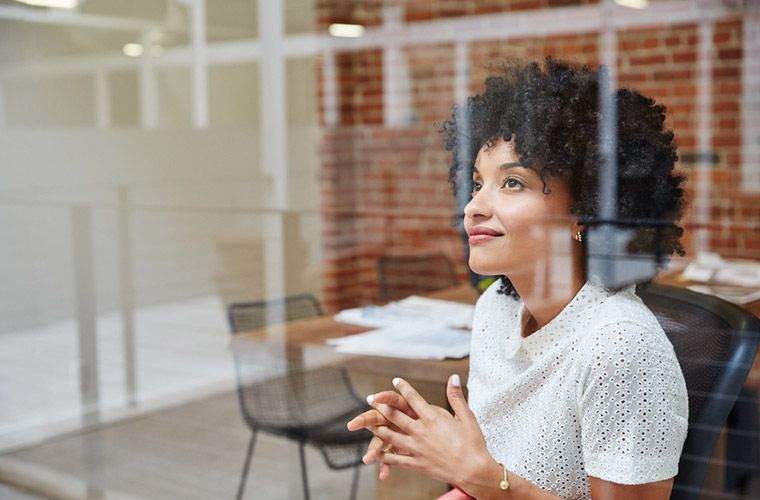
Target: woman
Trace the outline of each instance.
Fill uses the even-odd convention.
[[[469,98],[463,110],[457,108],[442,130],[454,159],[449,178],[456,194],[464,171],[473,178],[472,198],[464,209],[464,226],[469,235],[471,269],[478,274],[499,276],[477,300],[473,322],[467,404],[457,375],[450,378],[446,393],[454,413],[427,403],[406,380],[393,379],[398,392],[386,391],[367,397],[373,408],[349,422],[349,430],[366,427],[376,434],[363,461],[381,461],[380,479],[387,477],[392,466],[409,468],[458,486],[450,495],[479,498],[669,498],[688,426],[688,400],[684,379],[673,348],[653,314],[635,293],[634,284],[620,289],[607,289],[586,267],[588,237],[600,209],[599,179],[602,162],[599,143],[598,71],[546,57],[544,64],[510,62],[500,75],[486,78],[484,93]],[[683,208],[683,177],[672,172],[677,157],[672,132],[663,129],[665,107],[629,89],[616,91],[618,133],[617,218],[666,221],[672,224],[638,228],[628,247],[629,252],[683,253],[679,221]],[[475,159],[466,151],[478,151]]]

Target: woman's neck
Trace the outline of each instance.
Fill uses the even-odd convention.
[[[546,276],[542,286],[537,278],[540,271],[512,276],[508,276],[511,282],[524,304],[524,315],[522,319],[522,336],[527,337],[542,328],[557,316],[574,298],[586,282],[580,258],[574,258],[570,280],[559,284],[552,284],[551,276]]]

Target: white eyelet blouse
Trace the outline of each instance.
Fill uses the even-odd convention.
[[[625,484],[640,484],[675,477],[688,426],[688,401],[685,381],[671,344],[654,315],[635,293],[634,284],[616,293],[609,292],[592,277],[552,321],[526,338],[521,337],[524,302],[496,292],[502,280],[495,280],[476,302],[473,320],[468,388],[470,405],[483,432],[490,453],[511,471],[544,489],[566,499],[590,499],[589,476]]]

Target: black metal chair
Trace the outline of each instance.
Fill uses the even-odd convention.
[[[380,286],[379,291],[379,299],[383,302],[397,300],[415,294],[419,294],[457,285],[458,281],[453,263],[445,254],[441,253],[405,256],[395,256],[385,255],[380,257],[377,266]]]
[[[672,344],[685,378],[689,399],[689,427],[671,497],[674,500],[698,500],[716,442],[742,388],[755,357],[760,339],[760,321],[755,316],[733,304],[713,296],[697,293],[684,288],[648,283],[637,286],[637,293],[657,318]]]
[[[272,379],[269,370],[246,363],[247,352],[244,348],[233,349],[237,382],[237,389],[242,418],[252,432],[237,493],[238,500],[243,496],[258,431],[262,431],[298,442],[304,498],[310,498],[304,448],[308,444],[318,448],[329,468],[336,470],[354,467],[350,499],[356,497],[362,454],[373,435],[367,430],[351,432],[346,429],[346,421],[371,407],[355,392],[346,369],[329,366],[305,370],[289,355],[285,361],[285,373]],[[317,300],[310,294],[302,294],[279,300],[232,304],[228,309],[229,326],[233,334],[267,326],[267,309],[273,314],[273,318],[283,318],[288,321],[323,315]],[[271,353],[264,352],[254,363],[271,362]],[[252,367],[254,372],[270,378],[257,380],[245,373]]]

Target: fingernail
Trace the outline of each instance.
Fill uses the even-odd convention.
[[[368,464],[367,459],[367,454],[365,454],[362,458],[362,462],[366,464]]]
[[[373,395],[368,395],[366,399],[367,403],[371,405],[373,403],[374,397]]]
[[[451,384],[456,387],[460,387],[461,385],[461,383],[460,378],[458,374],[454,374],[451,378]]]
[[[394,387],[398,387],[399,382],[400,384],[401,379],[397,377],[392,380],[392,383]]]

